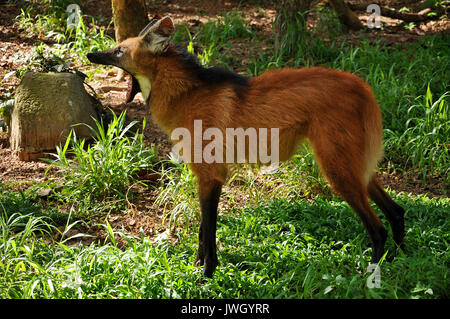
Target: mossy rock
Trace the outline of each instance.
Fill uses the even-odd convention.
[[[56,146],[64,142],[73,127],[78,138],[91,138],[91,132],[86,125],[73,125],[83,123],[96,127],[93,118],[99,120],[94,100],[85,90],[82,79],[73,73],[43,73],[27,72],[16,90],[14,107],[11,116],[11,136],[10,141],[11,149],[18,153],[20,160],[35,160],[43,156],[44,152],[54,150]]]

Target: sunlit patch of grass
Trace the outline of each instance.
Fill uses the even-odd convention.
[[[200,215],[197,186],[193,172],[189,168],[187,164],[178,162],[174,157],[170,157],[168,161],[163,166],[161,177],[162,182],[159,190],[159,194],[156,200],[156,204],[163,205],[165,210],[163,220],[169,217],[169,227],[173,229],[183,223],[187,230],[191,225],[196,225],[200,219]]]
[[[58,146],[55,155],[56,159],[51,161],[52,167],[56,167],[64,178],[64,185],[61,195],[67,199],[83,199],[90,203],[90,199],[99,201],[112,200],[125,201],[129,189],[136,180],[138,170],[152,168],[158,158],[154,148],[146,148],[143,138],[143,134],[137,131],[132,136],[130,130],[137,122],[133,121],[126,125],[126,111],[117,116],[113,113],[113,118],[106,128],[104,122],[95,120],[97,128],[93,128],[87,125],[91,131],[94,141],[91,145],[85,139],[79,140],[76,136],[75,131],[72,130],[63,146]],[[142,128],[145,129],[145,121]]]

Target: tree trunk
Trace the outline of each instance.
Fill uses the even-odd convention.
[[[118,43],[130,37],[137,36],[142,29],[147,25],[148,21],[147,13],[145,4],[145,0],[112,0],[112,8],[114,21],[115,33],[116,42]]]
[[[301,28],[303,30],[297,30],[300,32],[306,30],[306,22],[308,11],[313,0],[276,0],[276,6],[277,14],[275,20],[274,26],[275,38],[275,49],[277,53],[278,53],[282,39],[286,33],[288,29],[288,25],[293,25],[297,28]]]
[[[347,5],[343,0],[329,0],[329,2],[332,7],[336,12],[342,24],[344,24],[348,29],[357,31],[363,29],[364,27],[360,20],[359,20],[357,16]]]
[[[144,0],[112,0],[112,9],[114,21],[115,37],[116,42],[119,43],[128,38],[137,36],[142,29],[147,25],[148,21],[147,12]],[[120,69],[116,80],[122,80],[124,76],[124,72]]]

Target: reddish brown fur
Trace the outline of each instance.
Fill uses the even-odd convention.
[[[363,206],[372,222],[378,226],[382,226],[367,201],[367,185],[382,154],[382,128],[380,111],[371,89],[365,82],[353,74],[322,68],[271,70],[249,80],[249,87],[244,93],[243,99],[238,98],[230,85],[213,88],[200,85],[186,72],[174,53],[170,53],[152,60],[141,57],[134,58],[143,62],[148,66],[144,73],[150,76],[150,80],[153,84],[151,104],[152,117],[169,135],[176,127],[186,127],[193,133],[193,121],[201,119],[203,123],[203,129],[216,126],[225,132],[225,128],[248,127],[280,128],[280,160],[288,160],[295,152],[299,142],[304,138],[308,138],[312,144],[316,157],[324,174],[335,191],[342,195],[351,205]],[[200,180],[200,189],[216,180],[223,183],[226,178],[226,164],[191,163],[191,167]]]
[[[202,120],[203,128],[216,127],[225,132],[225,128],[249,127],[262,128],[280,128],[280,160],[288,160],[295,151],[302,138],[308,138],[313,146],[316,156],[326,176],[335,190],[340,192],[332,176],[341,176],[348,181],[354,180],[366,187],[382,153],[381,114],[370,87],[362,80],[353,74],[322,68],[272,70],[249,80],[249,87],[244,91],[242,99],[237,96],[230,84],[217,87],[203,86],[185,70],[174,52],[151,59],[140,55],[138,49],[133,60],[143,61],[147,69],[139,71],[149,76],[152,86],[151,110],[153,118],[169,135],[174,128],[185,127],[193,131],[193,120]],[[205,175],[223,182],[225,177],[221,172],[226,171],[225,164],[193,164],[192,168],[199,175],[206,171]]]
[[[353,74],[322,68],[271,70],[249,80],[249,86],[244,93],[243,99],[237,97],[231,85],[215,87],[203,86],[185,70],[173,49],[163,56],[149,56],[147,52],[137,47],[131,59],[144,67],[137,72],[148,76],[152,85],[151,112],[157,123],[170,135],[173,129],[184,126],[193,132],[193,120],[202,120],[204,129],[211,127],[217,127],[225,132],[225,128],[248,127],[280,128],[280,160],[288,160],[295,151],[299,143],[304,137],[309,139],[322,169],[330,184],[338,193],[342,193],[350,185],[366,196],[366,186],[382,153],[382,135],[381,114],[371,89],[365,82]],[[226,164],[202,164],[191,164],[193,170],[200,179],[216,179],[224,183],[226,175]]]

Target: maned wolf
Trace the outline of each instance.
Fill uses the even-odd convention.
[[[378,162],[382,157],[382,123],[380,110],[371,89],[362,79],[350,73],[318,67],[299,69],[290,68],[267,71],[257,77],[249,78],[218,67],[206,68],[201,66],[193,56],[171,41],[175,28],[171,18],[156,16],[137,37],[128,39],[111,49],[86,55],[91,62],[119,67],[132,75],[134,84],[130,100],[140,90],[151,110],[152,118],[170,137],[176,128],[184,128],[193,133],[195,121],[201,120],[203,129],[216,128],[225,134],[227,128],[278,128],[279,159],[283,161],[289,159],[303,139],[308,139],[323,173],[331,186],[353,209],[364,225],[372,244],[372,262],[378,262],[383,255],[387,232],[369,204],[368,197],[372,199],[385,215],[390,223],[396,244],[400,245],[404,237],[404,210],[391,199],[377,180],[375,172]],[[204,265],[204,274],[211,278],[218,263],[216,252],[216,231],[217,209],[222,187],[227,175],[227,163],[223,161],[208,162],[203,161],[188,163],[197,177],[202,214],[196,265]],[[195,150],[184,150],[183,156],[190,157]],[[246,146],[247,158],[251,153],[252,147]]]

